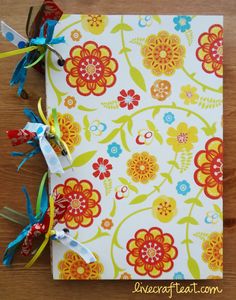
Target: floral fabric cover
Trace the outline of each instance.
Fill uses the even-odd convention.
[[[65,35],[66,43],[54,46],[65,59],[65,65],[60,67],[55,56],[48,52],[46,68],[47,106],[49,122],[53,124],[51,109],[56,107],[63,140],[68,144],[72,157],[72,165],[65,157],[61,156],[65,173],[61,175],[51,174],[50,191],[55,194],[62,194],[70,203],[64,216],[55,228],[59,229],[68,228],[71,235],[87,246],[97,258],[96,262],[87,264],[76,254],[68,250],[60,243],[53,241],[52,246],[53,275],[55,279],[193,279],[222,278],[223,265],[222,224],[223,164],[222,126],[223,30],[222,16],[203,16],[73,15],[63,15],[53,36]]]

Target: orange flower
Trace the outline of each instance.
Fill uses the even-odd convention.
[[[206,278],[209,279],[215,280],[222,279],[222,277],[217,275],[210,275]]]
[[[208,267],[213,271],[223,270],[223,234],[221,233],[214,232],[212,233],[211,233],[207,240],[206,240],[202,243],[202,247],[203,251],[202,256],[203,261],[208,264]]]
[[[138,274],[143,276],[148,275],[153,278],[157,278],[161,276],[163,272],[168,272],[172,269],[174,265],[173,260],[177,257],[178,253],[177,247],[173,246],[174,242],[172,235],[167,233],[163,233],[161,229],[157,227],[153,227],[148,230],[144,229],[141,229],[136,232],[134,238],[129,240],[127,244],[127,249],[129,252],[126,258],[129,265],[134,266],[134,271]]]
[[[110,230],[113,225],[114,225],[111,219],[107,218],[103,220],[102,221],[101,225],[104,229],[109,230]]]
[[[223,142],[221,138],[214,137],[207,141],[205,146],[205,150],[202,150],[197,153],[194,160],[195,164],[198,169],[194,172],[194,179],[196,183],[204,188],[205,195],[211,199],[217,199],[221,197],[223,193]]]
[[[159,168],[158,164],[156,162],[156,157],[146,152],[143,152],[139,153],[135,153],[131,156],[133,157],[127,161],[127,167],[128,165],[127,173],[132,179],[135,182],[140,182],[144,184],[148,183],[150,180],[154,180],[156,178],[156,174]]]
[[[59,221],[59,223],[65,223],[66,226],[71,229],[76,229],[80,227],[87,227],[92,225],[94,218],[99,216],[101,212],[101,207],[99,203],[101,199],[101,196],[98,190],[94,189],[92,183],[87,180],[83,180],[79,181],[75,178],[68,178],[64,184],[59,184],[54,188],[53,193],[62,195],[65,198],[70,202],[64,215]]]
[[[71,39],[74,41],[79,41],[80,40],[82,36],[80,32],[80,31],[75,29],[75,31],[74,29],[71,33]]]
[[[58,112],[57,114],[58,122],[60,128],[61,136],[62,140],[66,143],[71,153],[74,151],[75,146],[79,145],[81,141],[81,138],[80,133],[81,129],[80,124],[74,121],[74,117],[70,114],[66,113],[67,114],[62,114]],[[56,153],[60,154],[62,152],[56,144],[52,142],[52,145]],[[54,127],[54,120],[51,114],[48,119],[50,126]]]
[[[72,87],[77,88],[77,92],[82,95],[86,96],[92,94],[98,96],[102,95],[106,92],[107,88],[114,86],[116,79],[115,73],[118,69],[118,63],[112,56],[111,50],[105,45],[100,46],[96,43],[92,41],[88,41],[82,45],[84,46],[74,46],[70,51],[70,57],[66,59],[64,67],[65,71],[68,73],[66,77],[67,84]]]
[[[153,98],[159,100],[159,101],[163,101],[168,97],[170,96],[171,92],[171,85],[169,81],[165,80],[156,80],[151,87],[151,94]]]
[[[76,106],[76,99],[74,97],[70,96],[69,96],[65,98],[64,103],[65,106],[70,109]]]
[[[125,271],[122,275],[121,273],[120,279],[124,280],[128,280],[132,279],[131,274],[130,274],[126,272]]]
[[[173,75],[176,69],[178,69],[182,67],[184,63],[185,52],[185,47],[180,44],[180,39],[178,35],[168,33],[167,31],[160,31],[157,35],[151,34],[153,35],[148,36],[145,42],[144,46],[142,46],[141,52],[144,58],[143,61],[144,66],[152,71],[153,75],[158,76],[163,74],[169,76]]]
[[[63,260],[59,261],[58,265],[58,269],[60,273],[58,278],[65,280],[89,280],[101,279],[101,274],[103,273],[104,269],[103,265],[99,262],[99,258],[97,254],[93,253],[96,258],[96,261],[92,263],[87,264],[80,256],[73,251],[69,250],[69,251],[65,252]]]
[[[218,77],[223,77],[223,28],[222,26],[218,24],[213,24],[208,30],[208,32],[205,32],[200,35],[198,39],[198,42],[200,46],[197,50],[196,53],[198,60],[202,61],[202,69],[207,73],[214,73]]]

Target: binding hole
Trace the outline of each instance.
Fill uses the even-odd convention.
[[[29,97],[28,93],[24,90],[23,89],[20,95],[21,98],[24,99],[28,99]]]
[[[62,67],[63,65],[64,67],[65,61],[64,59],[58,59],[57,64],[58,62],[58,65]]]

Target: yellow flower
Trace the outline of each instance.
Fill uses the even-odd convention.
[[[197,89],[196,87],[193,87],[189,85],[185,85],[187,86],[182,86],[180,96],[180,98],[184,100],[184,103],[188,105],[189,104],[196,104],[198,99],[199,99],[199,95],[196,93]]]
[[[202,260],[206,263],[207,263],[209,268],[213,271],[223,270],[223,233],[214,232],[209,235],[208,239],[203,242],[202,245],[203,252],[202,255]]]
[[[75,97],[69,96],[65,98],[64,103],[65,106],[70,109],[76,106],[76,101]]]
[[[71,33],[71,39],[74,41],[79,41],[80,40],[82,36],[80,32],[80,31],[75,29],[75,31],[74,29]]]
[[[170,137],[167,139],[167,143],[172,146],[173,146],[173,150],[176,152],[187,151],[191,150],[193,147],[193,143],[195,143],[198,141],[197,132],[198,134],[197,128],[193,126],[189,127],[186,123],[182,122],[177,126],[177,129],[170,127],[167,132],[167,133]]]
[[[156,174],[159,168],[158,164],[156,162],[156,157],[146,152],[141,152],[143,153],[135,153],[133,154],[131,159],[128,160],[127,165],[128,166],[127,173],[130,176],[134,182],[140,182],[144,184],[148,183],[150,180],[154,180],[156,178]]]
[[[80,133],[81,129],[80,124],[74,121],[74,117],[70,114],[65,114],[57,113],[58,121],[60,129],[61,135],[62,140],[66,143],[71,153],[74,151],[75,146],[79,145],[81,141],[81,138]],[[60,154],[62,152],[61,151],[57,145],[53,142],[52,141],[52,145],[56,153]],[[54,126],[54,120],[51,114],[48,120],[50,125],[50,126]]]
[[[176,206],[176,201],[172,198],[164,195],[159,197],[153,202],[152,209],[154,217],[161,221],[162,222],[169,222],[175,216],[177,211]]]
[[[99,258],[97,254],[93,253],[96,258],[96,261],[92,263],[87,264],[80,256],[73,251],[69,250],[69,251],[65,252],[63,260],[59,261],[58,265],[58,269],[60,273],[58,278],[65,280],[76,280],[101,279],[101,274],[103,273],[104,269],[103,265],[99,262]]]
[[[155,76],[159,76],[163,74],[169,76],[173,75],[176,69],[178,69],[182,67],[184,63],[185,52],[185,47],[180,44],[180,39],[177,35],[168,33],[167,31],[161,31],[156,35],[152,35],[148,36],[146,40],[144,45],[141,49],[141,52],[144,58],[143,61],[144,66],[148,69],[150,69]]]
[[[82,15],[81,19],[83,28],[87,31],[93,34],[98,35],[102,33],[105,29],[108,23],[108,17],[105,15]]]

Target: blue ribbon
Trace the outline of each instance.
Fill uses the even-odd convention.
[[[54,20],[47,20],[40,29],[39,37],[33,38],[29,41],[29,46],[39,45],[44,47],[46,52],[46,46],[49,45],[57,44],[61,43],[65,43],[65,41],[64,37],[52,38],[55,27],[58,21]],[[27,72],[27,65],[31,64],[34,60],[37,53],[37,52],[34,51],[33,53],[26,53],[17,65],[13,73],[10,83],[11,87],[13,85],[18,85],[18,89],[17,94],[19,95],[22,93],[24,85],[26,80]]]
[[[32,207],[30,199],[27,191],[25,187],[21,188],[24,193],[26,197],[26,204],[27,212],[29,220],[30,223],[22,230],[15,240],[8,244],[7,248],[4,254],[3,261],[3,265],[8,266],[10,266],[11,262],[18,247],[20,243],[24,240],[32,226],[36,223],[41,223],[48,208],[48,196],[46,186],[44,185],[42,196],[41,200],[40,211],[39,215],[34,216]]]

